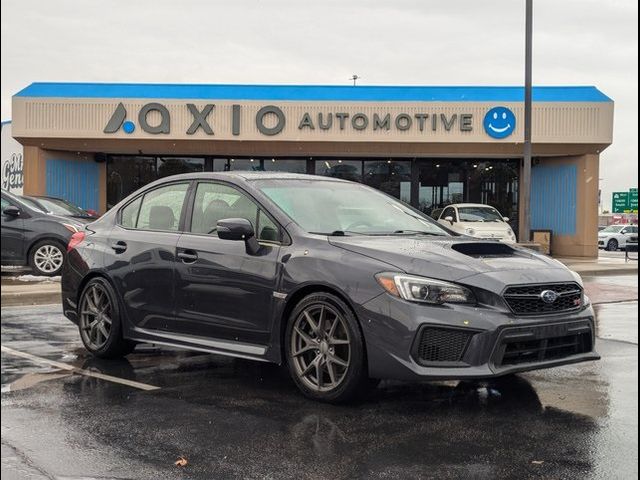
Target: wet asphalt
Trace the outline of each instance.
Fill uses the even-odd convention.
[[[150,391],[62,370],[2,351],[2,478],[137,478],[146,479],[201,478],[300,479],[403,478],[637,478],[638,452],[638,301],[604,301],[597,305],[600,361],[529,373],[490,383],[447,382],[415,384],[386,381],[359,403],[343,407],[314,403],[300,396],[283,369],[276,366],[212,355],[145,346],[122,361],[104,361],[88,358],[81,346],[76,328],[62,317],[59,305],[2,308],[2,346],[84,369],[159,387]],[[597,284],[637,290],[637,276],[591,278]],[[188,461],[184,468],[173,465],[181,455]]]

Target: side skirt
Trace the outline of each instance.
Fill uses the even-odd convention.
[[[264,346],[204,338],[194,336],[157,331],[138,328],[132,328],[126,337],[137,342],[149,343],[195,351],[217,354],[227,356],[272,363],[272,362],[267,356],[268,349]]]

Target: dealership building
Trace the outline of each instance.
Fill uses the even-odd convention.
[[[252,170],[297,172],[343,178],[368,184],[405,201],[428,214],[451,203],[471,202],[495,205],[518,232],[522,204],[519,200],[523,146],[524,91],[519,87],[326,86],[105,84],[33,83],[14,95],[12,102],[12,136],[23,146],[22,187],[24,194],[61,196],[83,207],[103,212],[133,191],[157,178],[182,172]],[[594,87],[533,87],[533,163],[531,181],[531,230],[551,231],[553,255],[597,256],[599,154],[612,142],[613,101]]]

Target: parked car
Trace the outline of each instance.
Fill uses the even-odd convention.
[[[60,216],[76,218],[90,220],[94,220],[100,216],[96,212],[83,209],[63,199],[49,196],[25,196],[21,196],[25,203],[30,204],[43,211]]]
[[[117,357],[130,353],[137,342],[147,342],[287,365],[293,381],[308,398],[331,402],[346,401],[382,379],[479,379],[600,358],[594,349],[594,313],[578,275],[550,257],[509,245],[452,235],[427,216],[384,193],[361,184],[333,178],[271,172],[189,173],[160,179],[135,192],[70,240],[68,261],[62,275],[63,313],[79,327],[79,334],[87,350],[97,357]]]
[[[509,217],[503,217],[495,208],[488,205],[467,203],[465,204],[452,204],[443,209],[438,219],[439,223],[456,232],[466,235],[479,238],[500,240],[506,243],[516,243],[516,237],[511,227],[508,223]]]
[[[3,190],[1,194],[1,259],[2,265],[24,266],[29,265],[36,275],[52,276],[59,275],[66,258],[66,248],[72,235],[85,227],[81,219],[73,219],[50,214],[27,202],[22,199]]]
[[[616,251],[619,249],[624,249],[627,243],[632,236],[637,236],[638,232],[638,228],[637,225],[611,225],[598,232],[598,247],[610,251]]]

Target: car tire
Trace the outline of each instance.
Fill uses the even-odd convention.
[[[90,280],[84,288],[78,303],[78,324],[81,340],[87,350],[97,358],[120,358],[132,352],[135,347],[135,343],[124,338],[122,334],[122,318],[116,293],[108,281],[101,277],[97,277]]]
[[[608,251],[617,251],[619,247],[618,241],[615,239],[611,239],[607,242],[606,249]]]
[[[36,275],[49,277],[56,276],[60,274],[67,256],[65,247],[58,240],[41,240],[32,246],[29,252],[28,262],[31,269]]]
[[[305,396],[313,400],[331,403],[344,403],[357,398],[367,388],[368,382],[366,356],[364,342],[357,319],[349,307],[337,296],[327,293],[314,293],[303,298],[296,306],[289,317],[285,337],[285,349],[288,368],[293,381]]]

